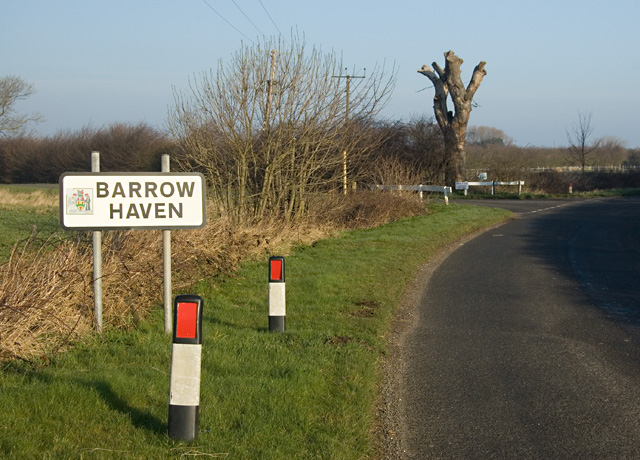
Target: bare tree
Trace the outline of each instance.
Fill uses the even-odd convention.
[[[480,146],[512,146],[514,143],[513,138],[507,135],[501,130],[493,127],[483,126],[469,126],[467,132],[466,140],[467,144],[472,144]]]
[[[16,102],[27,98],[35,92],[34,86],[15,76],[7,76],[0,79],[0,136],[5,137],[23,135],[26,131],[31,123],[41,121],[42,117],[38,114],[26,115],[21,115],[16,113],[15,106]]]
[[[338,77],[343,66],[333,53],[326,55],[315,49],[308,50],[304,43],[292,36],[290,45],[274,40],[238,51],[227,66],[219,65],[217,72],[211,71],[193,79],[188,91],[175,91],[175,106],[169,118],[170,129],[182,146],[181,165],[186,168],[197,168],[207,175],[211,188],[210,194],[222,208],[236,215],[264,215],[268,213],[282,213],[288,218],[304,213],[309,194],[340,187],[343,175],[343,151],[349,151],[350,168],[363,163],[362,157],[372,150],[369,128],[390,94],[396,77],[385,75],[384,69],[376,68],[357,83],[352,83],[348,97]]]
[[[628,166],[633,166],[635,167],[640,166],[640,151],[639,147],[634,149],[629,149],[628,152],[628,159],[623,163]]]
[[[475,68],[470,82],[466,88],[462,82],[461,75],[461,65],[464,61],[455,55],[453,51],[449,51],[444,54],[445,58],[445,66],[444,71],[435,61],[432,65],[435,71],[425,64],[418,72],[429,78],[435,87],[434,106],[435,117],[443,133],[445,146],[445,183],[450,186],[464,177],[465,153],[465,142],[467,125],[472,107],[473,97],[486,73],[484,69],[486,63],[482,61]],[[450,94],[454,107],[454,112],[448,110],[447,99]]]
[[[597,156],[598,164],[605,166],[608,165],[621,165],[628,157],[628,153],[625,140],[612,136],[604,136],[597,141],[599,143]]]
[[[590,137],[592,136],[594,128],[591,123],[592,113],[588,112],[578,112],[578,122],[573,125],[571,132],[566,132],[569,145],[566,151],[567,160],[577,163],[583,171],[593,155],[598,149],[600,145],[600,139],[590,143]]]

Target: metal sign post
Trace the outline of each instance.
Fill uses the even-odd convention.
[[[171,230],[163,230],[163,277],[164,299],[164,332],[167,334],[171,334],[172,330],[172,306],[171,302],[172,296],[171,260]],[[165,154],[162,157],[162,172],[170,172],[170,156]]]
[[[66,230],[93,231],[93,253],[94,271],[93,275],[96,330],[102,333],[102,230],[149,229],[163,229],[163,255],[165,310],[165,332],[171,333],[171,229],[203,228],[206,222],[206,183],[203,175],[199,173],[169,173],[169,157],[163,158],[163,173],[100,173],[99,152],[92,152],[92,173],[63,173],[59,180],[60,224]]]
[[[102,250],[102,231],[94,231],[92,235],[93,243],[93,276],[94,298],[94,313],[96,330],[100,335],[102,332]],[[92,151],[92,172],[100,172],[100,153],[97,151]],[[84,205],[91,208],[91,203],[90,201]]]

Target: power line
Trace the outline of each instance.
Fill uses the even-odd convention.
[[[282,33],[270,14],[264,5],[262,1],[263,0],[259,0],[259,2],[271,22],[282,37],[284,38],[283,34]]]
[[[235,0],[232,0],[233,3],[243,15],[253,26],[264,38],[265,35],[256,25],[245,13],[236,2]]]
[[[229,21],[212,6],[206,1],[208,0],[202,0],[206,5],[231,27],[239,33],[250,41],[255,44],[255,42],[249,37],[241,31]]]
[[[255,44],[254,40],[244,33],[210,4],[207,0],[202,0],[203,3],[232,28],[252,43]],[[239,5],[235,0],[231,0],[235,6],[242,14],[245,18],[255,29],[262,37],[266,37],[266,35],[249,17]],[[287,44],[287,41],[271,15],[262,1],[263,0],[258,0],[261,6],[274,27],[275,27],[279,34],[282,38]]]

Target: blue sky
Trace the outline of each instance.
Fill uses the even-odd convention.
[[[358,70],[386,62],[388,69],[395,63],[398,72],[396,88],[382,115],[395,121],[419,115],[433,116],[431,83],[416,70],[435,61],[444,66],[443,53],[451,49],[464,60],[463,77],[466,84],[479,61],[486,61],[487,74],[474,99],[480,105],[472,111],[470,125],[484,125],[501,129],[521,146],[566,146],[566,133],[578,119],[578,112],[592,112],[593,137],[612,136],[625,140],[627,147],[640,147],[640,3],[636,0],[542,0],[523,2],[519,0],[398,1],[328,0],[310,2],[281,0],[2,0],[2,26],[0,30],[0,76],[16,75],[35,85],[37,93],[18,105],[19,112],[40,112],[46,120],[37,127],[40,134],[50,135],[62,130],[77,130],[84,126],[101,127],[113,122],[146,123],[164,129],[173,97],[172,88],[186,89],[189,77],[225,62],[244,43],[258,42],[257,36],[290,35],[292,28],[305,35],[306,43],[341,55],[347,68]]]

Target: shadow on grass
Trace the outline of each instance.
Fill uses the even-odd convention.
[[[62,380],[68,384],[77,385],[95,391],[98,395],[108,405],[110,409],[128,416],[134,426],[141,429],[148,430],[157,434],[166,435],[167,431],[166,421],[160,419],[150,413],[133,406],[115,392],[110,384],[104,380],[90,380],[75,378],[67,379],[65,378],[61,379],[46,372],[33,367],[30,363],[15,362],[7,364],[1,368],[2,373],[9,375],[23,376],[27,384],[39,382],[45,385],[51,385],[58,381]]]
[[[76,382],[86,387],[95,389],[104,401],[109,405],[111,409],[128,416],[135,427],[148,430],[158,434],[166,434],[167,430],[166,424],[161,420],[149,413],[132,406],[125,400],[115,393],[108,382],[102,381],[87,381],[79,380]]]

